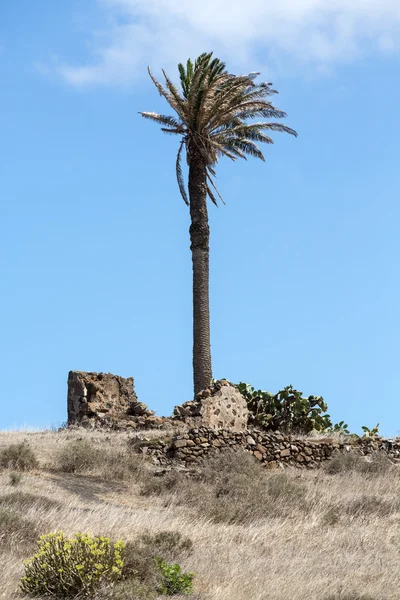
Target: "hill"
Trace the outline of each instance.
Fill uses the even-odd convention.
[[[145,435],[78,430],[52,432],[0,432],[0,458],[4,461],[0,474],[0,598],[24,598],[17,590],[23,571],[22,560],[35,552],[35,541],[39,535],[61,530],[70,537],[78,531],[134,542],[140,536],[167,531],[180,533],[183,540],[191,539],[192,549],[176,547],[177,560],[184,570],[195,572],[193,599],[204,600],[392,600],[400,598],[400,470],[382,456],[366,459],[352,455],[335,457],[321,468],[309,471],[292,469],[268,471],[246,452],[225,452],[199,466],[194,471],[161,469],[146,458],[133,454],[129,440]],[[122,592],[120,596],[108,595],[103,597],[125,600],[137,598]],[[9,445],[14,444],[15,464],[10,463]],[[148,438],[167,434],[154,431],[144,433]]]

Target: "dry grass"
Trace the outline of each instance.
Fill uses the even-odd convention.
[[[398,600],[400,585],[399,555],[400,551],[400,475],[397,467],[360,471],[356,469],[339,469],[333,475],[324,471],[286,471],[284,476],[263,471],[257,463],[248,461],[249,457],[223,458],[225,467],[208,465],[193,479],[178,475],[178,483],[167,483],[176,476],[154,477],[150,467],[142,463],[136,468],[127,470],[122,478],[110,472],[111,460],[106,473],[97,460],[75,473],[61,473],[59,458],[71,443],[82,442],[92,448],[101,448],[101,456],[128,458],[127,435],[92,432],[0,433],[0,450],[26,439],[38,461],[37,468],[25,472],[17,488],[10,486],[10,469],[0,471],[0,509],[3,513],[4,543],[0,549],[0,597],[9,600],[18,597],[18,582],[22,572],[22,557],[31,554],[32,535],[25,536],[27,523],[33,527],[32,534],[62,530],[69,536],[80,530],[133,542],[143,534],[154,534],[164,531],[179,532],[193,541],[192,553],[182,554],[180,562],[185,571],[195,571],[195,599],[203,600]],[[114,596],[105,591],[102,598],[126,600],[140,597],[140,589],[133,595],[121,588]]]

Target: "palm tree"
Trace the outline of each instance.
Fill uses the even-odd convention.
[[[209,386],[212,378],[210,338],[209,287],[209,228],[207,206],[207,196],[217,206],[217,198],[223,200],[215,184],[215,167],[220,157],[225,156],[233,160],[250,156],[265,160],[257,143],[262,142],[272,145],[273,141],[265,131],[285,132],[297,136],[294,130],[280,123],[263,121],[248,123],[248,119],[256,118],[267,119],[280,119],[287,116],[284,112],[274,107],[268,97],[277,93],[270,83],[256,83],[257,73],[253,72],[247,75],[236,76],[227,72],[225,64],[210,53],[203,53],[194,63],[189,59],[186,65],[178,64],[181,90],[176,87],[164,71],[165,86],[158,82],[149,69],[149,74],[159,93],[166,99],[176,116],[161,115],[153,112],[140,112],[142,116],[161,124],[163,132],[181,136],[176,163],[176,172],[179,189],[183,199],[190,209],[190,235],[193,271],[193,366],[195,395]],[[188,167],[188,194],[185,186],[180,157],[185,148]]]

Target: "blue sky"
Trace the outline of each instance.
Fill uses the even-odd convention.
[[[188,233],[189,215],[176,187],[174,168],[177,140],[161,134],[157,126],[138,117],[138,110],[169,112],[146,75],[148,63],[157,76],[163,66],[175,77],[176,62],[212,49],[235,73],[261,70],[280,92],[275,103],[288,113],[287,124],[299,131],[299,138],[275,134],[275,145],[265,149],[267,162],[219,163],[218,184],[228,205],[210,209],[211,235],[211,321],[214,376],[248,382],[273,392],[291,383],[306,394],[323,395],[335,422],[344,418],[354,432],[380,421],[384,435],[400,435],[400,415],[397,390],[399,365],[399,191],[400,9],[397,0],[322,3],[318,0],[286,0],[279,6],[264,0],[233,1],[208,0],[198,3],[176,0],[72,0],[62,3],[25,0],[0,4],[0,175],[0,231],[1,291],[0,302],[1,428],[57,425],[66,419],[66,382],[69,369],[104,371],[134,377],[139,398],[160,414],[170,414],[174,405],[191,398],[191,268]]]

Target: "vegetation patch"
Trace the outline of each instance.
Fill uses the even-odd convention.
[[[170,557],[191,553],[192,541],[177,532],[161,532],[154,535],[147,534],[126,545],[121,540],[113,544],[109,538],[91,536],[78,533],[71,539],[66,538],[62,532],[41,536],[37,543],[39,552],[24,562],[25,572],[20,584],[21,591],[33,597],[76,598],[92,597],[101,598],[145,598],[149,600],[158,594],[173,595],[191,593],[194,574],[183,572],[179,564],[170,561]]]
[[[17,471],[28,471],[38,467],[38,461],[35,454],[27,442],[25,441],[20,443],[12,444],[0,451],[0,467],[10,469]]]
[[[215,522],[222,523],[240,524],[267,518],[285,517],[295,512],[306,512],[310,507],[305,498],[306,494],[306,486],[283,473],[274,474],[266,472],[252,455],[242,451],[227,451],[214,458],[210,458],[190,474],[174,471],[169,472],[162,477],[149,477],[140,490],[143,495],[157,495],[165,498],[167,503],[172,502],[187,506],[202,516]]]
[[[393,469],[393,464],[384,452],[378,452],[365,457],[354,452],[349,452],[347,453],[338,454],[324,464],[323,468],[327,473],[332,475],[350,472],[355,472],[367,475],[378,475],[389,471]]]
[[[55,460],[55,467],[56,471],[67,473],[82,474],[92,474],[108,480],[127,480],[138,474],[143,467],[143,459],[130,450],[128,446],[126,448],[119,450],[106,445],[100,445],[88,440],[82,439],[69,441],[57,454]]]
[[[0,506],[0,550],[5,550],[18,545],[30,544],[37,538],[38,532],[34,523],[20,515],[17,511],[12,509],[12,508]]]
[[[162,582],[162,575],[159,564],[158,566],[155,560],[162,560],[170,564],[191,554],[193,550],[193,543],[190,538],[183,536],[178,532],[163,531],[155,534],[145,534],[134,540],[126,543],[123,554],[124,561],[123,574],[125,578],[134,578],[150,587],[154,589],[160,586]]]
[[[326,412],[329,408],[321,396],[314,396],[304,397],[302,393],[291,386],[286,387],[275,394],[266,391],[256,390],[251,385],[240,382],[237,386],[238,389],[246,399],[252,424],[260,426],[267,430],[303,433],[307,433],[313,430],[318,431],[324,431],[333,427],[330,417]]]
[[[124,545],[121,541],[112,544],[108,538],[100,537],[93,537],[77,533],[73,539],[67,539],[61,531],[57,533],[41,536],[38,541],[38,552],[25,562],[25,574],[22,578],[20,586],[22,591],[31,596],[48,596],[58,598],[90,597],[102,581],[117,581],[122,578],[122,569],[123,563],[121,555]]]
[[[61,503],[53,499],[43,496],[19,491],[15,491],[0,497],[0,507],[6,507],[14,509],[20,512],[25,512],[33,507],[37,507],[44,511],[61,508]]]

